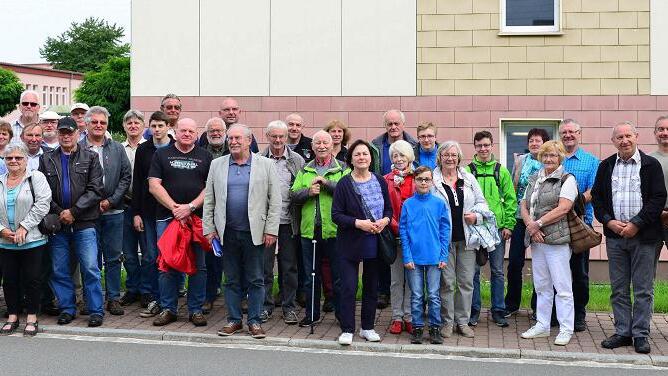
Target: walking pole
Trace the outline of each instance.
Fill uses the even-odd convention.
[[[312,253],[312,271],[311,275],[312,279],[311,300],[311,317],[310,330],[310,334],[314,334],[314,304],[315,304],[314,300],[315,294],[314,295],[315,287],[316,265],[315,266],[316,260],[316,247],[317,241],[316,239],[312,239],[313,248]]]

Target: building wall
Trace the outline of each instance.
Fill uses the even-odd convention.
[[[227,95],[247,96],[252,95],[371,95],[382,92],[386,95],[416,95],[416,77],[415,0],[312,0],[307,2],[296,0],[248,0],[235,2],[214,0],[163,0],[159,8],[150,0],[133,1],[132,20],[132,96],[161,95],[167,92],[198,96]],[[178,33],[165,33],[165,25],[178,25]]]
[[[562,0],[562,35],[541,35],[535,36],[499,35],[499,14],[500,0],[417,0],[417,95],[645,95],[650,93],[650,0]]]

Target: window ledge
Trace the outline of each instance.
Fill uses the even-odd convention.
[[[565,35],[565,32],[561,31],[516,31],[512,32],[508,31],[501,31],[496,35],[501,36],[558,36]]]

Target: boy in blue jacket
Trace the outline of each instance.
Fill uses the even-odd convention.
[[[420,166],[414,172],[416,188],[416,193],[403,204],[399,229],[403,253],[403,262],[407,272],[409,285],[411,289],[411,304],[413,332],[411,334],[411,343],[416,344],[422,343],[424,323],[423,318],[424,289],[425,281],[427,293],[430,343],[435,344],[442,344],[443,340],[440,331],[441,322],[440,309],[441,305],[439,292],[441,270],[445,268],[448,259],[451,230],[449,207],[443,200],[431,194],[433,183],[432,171],[427,166]]]

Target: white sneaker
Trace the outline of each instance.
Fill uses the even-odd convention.
[[[537,325],[534,325],[529,329],[521,334],[521,338],[527,339],[540,338],[549,337],[551,331],[542,329]]]
[[[360,337],[365,339],[370,342],[378,342],[380,341],[380,337],[377,332],[373,329],[369,330],[365,330],[361,329],[359,333]]]
[[[344,332],[339,336],[338,340],[338,344],[348,346],[346,345],[351,345],[353,341],[353,334]]]
[[[570,341],[572,337],[572,333],[565,331],[560,331],[556,338],[555,339],[554,344],[556,345],[563,346],[567,345]]]

